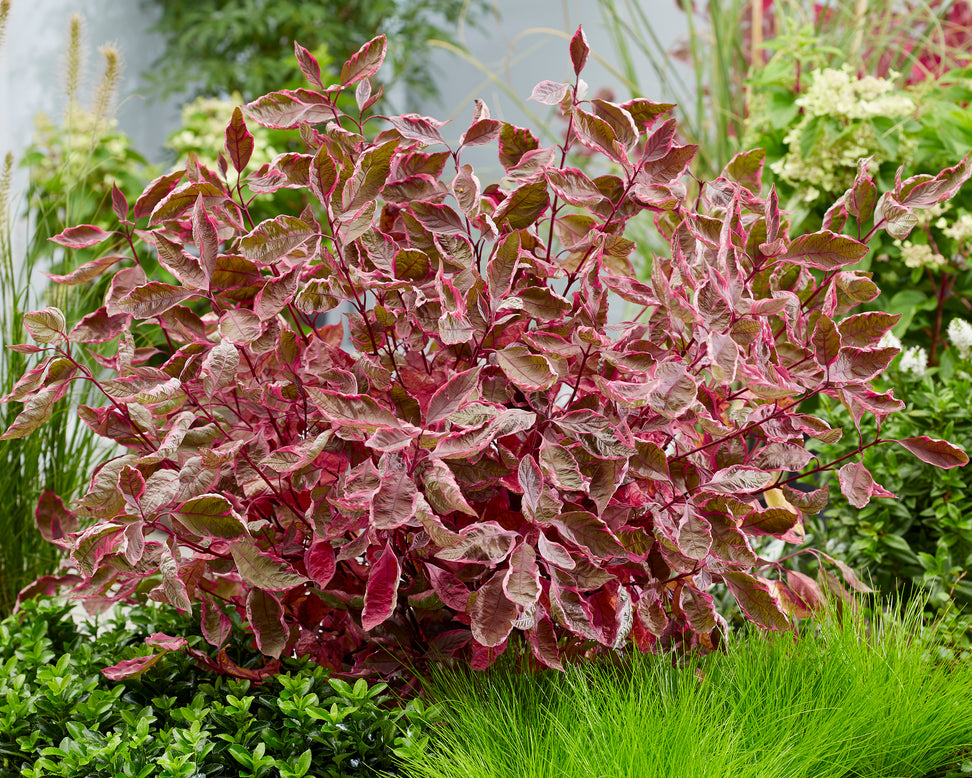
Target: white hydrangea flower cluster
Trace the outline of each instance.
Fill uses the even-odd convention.
[[[925,349],[919,346],[913,346],[908,348],[900,355],[899,365],[899,369],[907,378],[919,379],[923,377],[928,367],[928,355]]]
[[[962,214],[943,230],[944,234],[961,244],[968,242],[972,239],[972,214]]]
[[[947,333],[949,340],[958,352],[961,359],[968,359],[972,354],[972,324],[965,320],[959,318],[955,318],[948,324]]]
[[[934,251],[932,247],[924,243],[913,243],[907,240],[895,240],[893,244],[900,248],[901,258],[907,268],[918,268],[927,267],[933,270],[940,269],[948,264],[947,258]]]
[[[928,207],[917,210],[914,214],[917,219],[917,226],[926,226],[930,225],[934,222],[935,226],[942,230],[947,224],[947,220],[943,216],[951,207],[950,203],[942,203],[934,204]]]
[[[802,200],[812,202],[822,193],[836,194],[846,189],[854,182],[858,160],[871,156],[873,169],[888,159],[878,142],[873,127],[864,120],[879,117],[903,119],[915,112],[915,102],[893,84],[898,75],[892,72],[885,78],[865,76],[859,79],[846,63],[842,68],[816,70],[806,92],[796,99],[796,104],[803,109],[803,117],[783,138],[789,149],[786,155],[771,166],[772,171],[793,185],[802,185]],[[841,132],[839,137],[830,134],[814,143],[810,156],[805,158],[800,153],[801,138],[809,123],[816,117],[831,117],[843,128],[854,126],[855,132]],[[901,138],[901,155],[906,156],[914,146],[914,140]]]
[[[915,111],[915,104],[909,97],[897,90],[894,82],[900,74],[890,71],[887,78],[878,78],[868,75],[858,78],[849,64],[845,64],[839,69],[828,68],[817,71],[807,91],[796,100],[796,104],[804,109],[805,114],[811,116],[834,116],[849,119],[864,119],[877,117],[903,118]]]

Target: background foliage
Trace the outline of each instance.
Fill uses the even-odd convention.
[[[166,40],[166,52],[146,74],[163,94],[187,92],[192,96],[223,96],[237,91],[247,100],[290,85],[304,85],[292,53],[294,40],[298,40],[318,57],[324,67],[330,62],[343,62],[365,41],[382,32],[397,42],[391,60],[394,82],[404,84],[415,96],[435,94],[434,75],[428,64],[426,40],[437,37],[448,37],[462,17],[474,21],[486,6],[486,0],[322,0],[310,3],[299,0],[242,0],[230,4],[219,0],[143,0],[143,4],[157,7],[161,14],[155,28]]]

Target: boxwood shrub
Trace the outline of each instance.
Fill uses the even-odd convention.
[[[394,753],[418,747],[423,713],[421,702],[398,706],[384,684],[369,685],[363,678],[351,683],[329,676],[324,668],[302,660],[283,659],[280,673],[254,682],[202,669],[187,653],[171,651],[139,677],[113,682],[100,673],[105,667],[152,652],[144,642],[151,634],[177,631],[188,638],[190,648],[206,647],[189,619],[168,606],[140,605],[106,618],[78,623],[70,617],[71,604],[44,599],[26,602],[18,613],[0,622],[0,775],[63,777],[195,778],[205,776],[266,776],[270,778],[394,775]],[[237,623],[227,648],[232,660],[245,671],[264,662]]]

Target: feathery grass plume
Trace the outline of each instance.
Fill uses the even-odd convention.
[[[8,151],[5,156],[2,168],[0,168],[0,225],[8,224],[9,210],[9,201],[12,182],[12,172],[14,161],[13,154]],[[5,241],[6,235],[4,231],[0,231],[0,241]]]
[[[11,6],[11,0],[0,0],[0,45],[2,45],[6,30],[7,23]]]
[[[96,126],[109,116],[112,100],[116,94],[122,70],[122,59],[117,43],[108,43],[97,48],[104,60],[104,72],[97,89],[93,106],[93,110]]]
[[[84,47],[83,43],[84,31],[84,17],[77,13],[71,16],[69,24],[69,37],[66,51],[65,72],[65,92],[67,99],[67,105],[66,109],[69,113],[72,105],[77,102],[84,66]]]

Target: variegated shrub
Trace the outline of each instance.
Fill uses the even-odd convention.
[[[826,230],[790,239],[775,193],[760,197],[761,153],[743,154],[690,197],[682,180],[695,148],[678,144],[669,104],[583,100],[581,73],[589,51],[580,29],[569,44],[575,82],[539,84],[532,97],[564,112],[564,143],[545,148],[530,131],[492,118],[482,102],[456,144],[445,141],[441,122],[417,115],[375,116],[371,80],[385,57],[384,39],[371,40],[343,68],[338,85],[324,87],[314,58],[294,47],[311,88],[268,94],[234,113],[217,172],[197,164],[154,181],[131,207],[116,193],[117,233],[128,237],[133,252],[92,261],[57,282],[82,283],[110,268],[115,272],[103,306],[72,325],[54,308],[27,315],[39,362],[5,399],[25,406],[4,437],[24,436],[43,423],[70,380],[96,381],[106,404],[77,409],[82,420],[122,449],[94,472],[88,491],[70,510],[48,493],[37,508],[40,532],[69,551],[77,570],[37,582],[34,591],[67,584],[93,608],[140,593],[200,613],[206,637],[217,648],[226,639],[229,607],[244,613],[264,655],[309,654],[327,666],[354,671],[461,656],[484,668],[517,637],[543,666],[633,641],[636,647],[714,645],[723,620],[714,607],[713,585],[725,585],[751,620],[780,629],[822,600],[818,583],[758,558],[754,541],[764,535],[798,542],[804,517],[827,503],[812,474],[839,467],[841,487],[857,504],[883,492],[860,462],[859,451],[882,441],[861,440],[855,452],[835,462],[812,456],[805,440],[835,441],[842,434],[800,408],[820,392],[840,399],[854,415],[885,417],[902,404],[868,386],[897,352],[878,343],[896,319],[880,312],[849,313],[879,293],[867,276],[850,268],[867,253],[866,243]],[[970,174],[968,161],[939,175],[901,181],[873,210],[873,230],[907,227],[914,209],[947,199]],[[253,144],[243,116],[270,128],[296,128],[308,148],[246,173]],[[303,189],[311,205],[253,225],[237,180],[245,174],[250,190]],[[635,278],[625,226],[633,219],[652,219],[671,251],[652,260],[650,280]],[[965,453],[942,441],[914,438],[898,442],[926,461],[948,468],[966,463]],[[468,147],[496,143],[504,177],[485,188],[463,156]],[[864,174],[833,211],[835,219],[875,201],[873,186]],[[80,225],[55,239],[67,248],[97,246],[109,233]],[[170,281],[149,281],[133,247],[148,242]],[[118,343],[97,371],[78,355],[92,344]],[[573,148],[609,172],[594,178],[566,164]],[[358,115],[342,115],[337,96],[353,88]],[[608,309],[621,305],[636,315],[616,325]],[[322,325],[321,313],[342,310],[342,323]],[[114,670],[114,675],[139,672],[151,658]],[[223,652],[214,664],[241,673]]]

